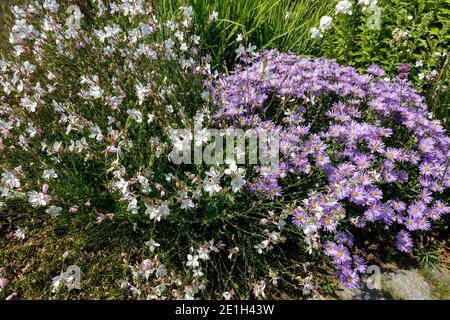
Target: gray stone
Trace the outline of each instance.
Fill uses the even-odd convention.
[[[341,284],[340,283],[338,287],[335,292],[335,293],[339,300],[385,300],[390,298],[384,294],[381,290],[377,289],[369,289],[365,283],[363,283],[357,288],[352,290]]]
[[[390,272],[383,275],[383,290],[388,292],[394,299],[409,300],[432,300],[431,290],[431,286],[417,270],[400,270],[395,272]]]

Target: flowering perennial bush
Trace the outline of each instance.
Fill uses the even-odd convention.
[[[383,78],[385,72],[376,65],[370,67],[367,74],[359,74],[354,68],[341,66],[332,60],[301,58],[292,54],[265,50],[249,65],[237,69],[233,74],[221,76],[212,89],[217,110],[214,117],[219,125],[229,125],[242,128],[275,128],[280,134],[281,163],[274,166],[261,166],[256,168],[258,175],[248,188],[253,192],[271,200],[281,199],[288,206],[292,207],[292,222],[303,229],[306,243],[319,250],[323,238],[328,238],[328,234],[335,234],[335,240],[323,244],[326,254],[332,257],[337,266],[339,279],[352,288],[358,284],[358,273],[365,271],[363,258],[351,255],[350,249],[353,245],[352,236],[345,231],[350,224],[360,228],[377,223],[394,230],[399,229],[396,245],[400,251],[408,252],[412,247],[410,232],[428,231],[431,222],[450,212],[450,207],[438,199],[439,194],[450,187],[450,140],[439,121],[428,118],[426,105],[423,98],[415,92],[401,74],[393,79]],[[315,182],[305,200],[295,197],[295,181],[307,179]]]
[[[17,206],[24,212],[30,209],[66,219],[75,214],[96,214],[97,224],[112,219],[116,216],[141,213],[150,221],[158,222],[167,218],[173,205],[187,211],[194,207],[193,200],[201,196],[202,184],[200,178],[189,172],[176,172],[179,168],[170,164],[166,157],[170,148],[167,129],[188,126],[195,104],[203,101],[195,90],[201,89],[200,75],[209,75],[208,57],[201,59],[197,54],[200,37],[190,31],[192,24],[192,7],[181,7],[175,19],[160,22],[144,1],[121,1],[105,4],[99,0],[90,11],[63,7],[55,0],[34,1],[26,7],[13,6],[12,11],[15,21],[10,34],[11,51],[1,52],[0,67],[0,206],[3,212]],[[201,269],[198,264],[190,266],[196,271],[195,277],[190,278],[186,295],[195,294],[200,286]],[[150,264],[145,262],[140,270],[148,271],[150,267],[159,266],[159,257],[155,256]],[[161,264],[156,272],[157,282],[166,279],[165,267]],[[25,240],[26,233],[16,226],[15,238]],[[178,281],[179,295],[184,296],[182,282]],[[54,287],[59,287],[59,282],[54,280]],[[89,21],[83,16],[89,12]]]

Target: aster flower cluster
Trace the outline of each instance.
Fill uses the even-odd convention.
[[[337,269],[336,275],[343,284],[352,289],[356,288],[360,282],[360,274],[362,274],[366,271],[367,267],[364,260],[361,256],[351,255],[349,250],[353,245],[353,238],[351,234],[344,232],[336,232],[334,242],[328,241],[324,243],[325,253],[326,255],[331,257],[336,265]]]
[[[340,226],[350,224],[362,229],[369,223],[380,223],[388,227],[395,224],[403,228],[397,237],[397,247],[402,251],[409,251],[411,247],[410,231],[430,229],[430,220],[436,220],[450,211],[448,205],[437,199],[450,185],[450,139],[439,121],[427,118],[427,107],[423,98],[414,91],[402,75],[391,79],[383,78],[385,72],[376,65],[370,67],[367,74],[361,74],[351,67],[344,67],[331,60],[302,58],[292,54],[271,50],[262,52],[252,63],[240,67],[233,74],[221,76],[212,88],[212,96],[217,109],[214,117],[219,125],[228,125],[240,128],[276,128],[280,135],[280,163],[270,166],[260,166],[255,169],[256,177],[252,182],[249,178],[249,190],[262,197],[277,201],[289,199],[289,182],[294,178],[306,179],[319,176],[323,178],[302,201],[303,205],[294,208],[292,218],[294,224],[304,229],[307,241],[316,247],[321,233],[330,234],[340,231]],[[358,281],[354,270],[349,274],[347,266],[355,263],[339,243],[340,248],[330,244],[328,254],[336,258],[336,264],[343,267],[339,277],[351,286]],[[275,117],[271,108],[276,108]],[[407,72],[403,66],[401,72]]]

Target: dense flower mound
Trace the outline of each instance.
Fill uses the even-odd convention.
[[[212,87],[212,96],[217,109],[214,116],[217,123],[222,126],[230,125],[242,128],[271,128],[280,133],[280,160],[277,165],[256,167],[257,177],[248,188],[259,195],[274,200],[289,200],[293,205],[292,222],[303,229],[306,242],[316,249],[321,248],[321,236],[335,235],[334,240],[323,244],[326,254],[332,257],[337,266],[338,276],[347,286],[355,287],[359,280],[358,273],[364,272],[365,264],[361,257],[350,254],[354,238],[344,230],[351,226],[361,228],[376,223],[398,231],[396,247],[401,251],[408,252],[412,246],[411,231],[427,231],[431,223],[450,211],[450,207],[439,199],[444,191],[450,187],[450,140],[441,124],[428,113],[424,99],[411,88],[404,73],[392,79],[384,78],[384,71],[376,65],[369,67],[366,74],[360,74],[354,68],[341,66],[332,60],[302,58],[295,55],[272,50],[262,52],[246,66],[240,67],[232,74],[221,76]],[[292,184],[300,179],[311,181],[309,195],[299,204]]]

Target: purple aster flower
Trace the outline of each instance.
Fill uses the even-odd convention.
[[[364,188],[360,187],[356,187],[351,191],[349,200],[354,203],[362,205],[365,204],[367,197],[367,193]]]
[[[382,77],[386,75],[386,72],[379,66],[375,64],[373,64],[367,68],[367,73],[372,74],[376,76]]]
[[[305,222],[307,218],[307,213],[300,207],[298,207],[294,209],[293,217],[292,218],[292,222],[297,226],[302,226]]]
[[[335,231],[338,224],[334,217],[330,215],[325,215],[321,221],[321,223],[323,227],[323,229],[329,232]]]
[[[344,245],[340,244],[335,246],[335,251],[332,257],[336,264],[340,265],[348,262],[351,261],[351,258],[348,250]]]
[[[417,219],[423,216],[425,207],[422,202],[416,202],[412,204],[411,204],[408,209],[407,212],[411,218]]]
[[[397,234],[396,239],[396,246],[399,251],[409,253],[412,247],[412,241],[411,237],[409,233],[403,230],[402,230]]]
[[[409,231],[414,231],[418,229],[419,228],[418,221],[421,218],[417,217],[409,216],[405,218],[404,223],[403,223],[408,230]]]
[[[344,244],[351,247],[353,246],[354,236],[348,232],[344,231],[345,232],[339,231],[337,231],[335,235],[335,241],[340,244]]]
[[[431,138],[426,138],[419,141],[419,150],[423,153],[427,154],[432,152],[434,149],[435,141]]]
[[[368,204],[376,202],[382,199],[383,198],[383,194],[381,190],[378,188],[374,187],[367,189],[368,199],[367,204],[368,202]]]
[[[448,206],[443,202],[439,200],[437,200],[434,205],[433,209],[434,209],[440,214],[446,214],[450,213],[450,207]]]
[[[395,200],[391,202],[391,207],[397,212],[402,212],[406,210],[406,204],[403,202],[399,200]]]
[[[324,244],[324,250],[326,255],[330,256],[334,256],[336,252],[336,244],[334,242],[328,241]]]
[[[425,218],[421,218],[417,220],[417,228],[418,230],[427,231],[429,230],[431,226],[429,221]]]
[[[346,286],[351,289],[356,289],[358,286],[360,282],[360,278],[357,272],[353,270],[345,269],[338,273],[338,276],[341,282]]]
[[[424,162],[419,165],[420,174],[427,176],[429,176],[433,173],[433,169],[431,164],[429,163]]]
[[[367,268],[367,266],[364,260],[361,256],[354,256],[353,259],[353,265],[356,272],[361,273],[365,273]]]

